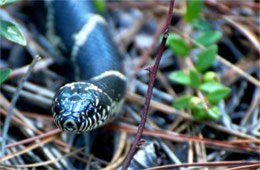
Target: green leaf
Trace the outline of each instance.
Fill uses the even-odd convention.
[[[220,83],[216,82],[208,82],[201,84],[200,89],[205,92],[209,93],[220,89],[226,88],[225,86]]]
[[[197,19],[201,10],[203,6],[203,0],[189,0],[187,5],[187,9],[184,17],[186,21],[191,22],[192,20]]]
[[[184,96],[177,98],[173,104],[174,107],[178,109],[180,109],[189,108],[189,104],[191,99],[193,96]]]
[[[213,45],[205,49],[200,53],[198,54],[198,58],[195,64],[195,68],[196,67],[198,71],[202,72],[208,69],[212,64],[216,56],[218,49],[219,48],[215,45]]]
[[[174,72],[169,75],[169,79],[174,82],[184,85],[190,85],[190,79],[188,74],[182,71],[178,71]]]
[[[207,118],[207,112],[205,108],[201,107],[201,105],[197,105],[200,107],[196,107],[191,109],[192,113],[193,116],[195,120],[199,121],[203,120]]]
[[[16,2],[21,1],[19,0],[0,0],[0,7],[4,5],[8,5],[13,3]]]
[[[103,0],[94,0],[96,8],[98,9],[98,11],[102,13],[105,12],[106,8],[105,3]]]
[[[173,33],[170,33],[167,40],[166,45],[172,49],[177,55],[182,56],[188,56],[190,51],[189,46],[188,46],[183,38],[177,34]]]
[[[0,0],[0,6],[1,6],[7,3],[7,0]]]
[[[17,26],[12,23],[11,22],[0,19],[0,35],[11,41],[12,41],[25,46],[26,44],[26,40],[24,36]]]
[[[198,72],[194,70],[190,70],[189,76],[190,78],[190,83],[192,87],[196,89],[199,88],[200,84],[200,78]]]
[[[231,88],[223,87],[225,88],[215,90],[215,91],[209,93],[207,96],[208,101],[212,104],[216,104],[218,103],[223,99],[229,95],[231,90],[229,89]]]
[[[220,118],[221,117],[221,113],[218,107],[216,106],[211,107],[213,108],[209,108],[209,110],[207,112],[207,118],[211,120],[216,120]]]
[[[209,30],[211,31],[207,31],[203,33],[198,37],[194,40],[201,44],[205,46],[206,46],[216,43],[222,36],[222,32],[218,31],[217,31]]]
[[[16,3],[14,2],[22,1],[20,0],[7,0],[7,4]]]
[[[0,84],[1,84],[7,79],[11,72],[11,69],[7,68],[7,69],[0,70]]]
[[[205,31],[211,29],[210,24],[207,22],[208,21],[203,18],[196,18],[198,19],[194,19],[192,22],[192,25],[196,28],[200,30]]]

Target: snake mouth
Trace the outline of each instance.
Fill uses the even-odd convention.
[[[64,110],[57,106],[55,107],[54,105],[54,116],[55,124],[61,129],[66,132],[71,133],[81,133],[88,130],[92,125],[96,123],[96,118],[93,113],[95,109],[93,105],[90,102],[86,101],[84,103],[77,103],[80,104],[81,109],[70,109]],[[71,108],[79,108],[75,106]]]
[[[66,132],[73,133],[79,133],[79,130],[82,126],[82,116],[78,113],[63,113],[61,114],[60,114],[55,117],[54,117],[56,125],[61,129]]]

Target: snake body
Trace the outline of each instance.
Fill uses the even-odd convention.
[[[108,31],[107,24],[104,18],[98,14],[92,2],[83,0],[78,1],[72,0],[67,0],[63,1],[45,1],[46,13],[46,35],[48,39],[52,44],[66,59],[73,67],[75,82],[68,83],[61,87],[56,93],[52,103],[52,111],[56,125],[64,131],[80,133],[89,131],[103,125],[114,118],[119,112],[124,100],[126,85],[126,79],[122,69],[122,59]]]

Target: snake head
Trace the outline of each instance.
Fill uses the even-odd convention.
[[[97,120],[96,119],[95,113],[97,110],[95,104],[97,99],[92,91],[88,89],[88,83],[82,82],[73,83],[67,84],[59,89],[56,93],[52,105],[52,111],[56,125],[61,129],[66,132],[82,133],[87,131],[93,129],[92,124],[95,124]]]

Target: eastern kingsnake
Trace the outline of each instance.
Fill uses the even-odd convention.
[[[58,0],[54,1],[45,1],[46,13],[46,35],[48,39],[52,44],[59,51],[62,56],[66,56],[66,58],[73,67],[76,81],[65,85],[59,89],[56,93],[52,103],[52,110],[55,122],[58,127],[67,132],[73,132],[80,133],[89,131],[103,125],[114,118],[118,113],[123,103],[126,86],[126,79],[122,67],[122,59],[107,29],[107,25],[104,18],[98,14],[92,1],[78,0],[65,0],[61,1]]]

